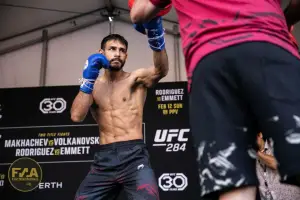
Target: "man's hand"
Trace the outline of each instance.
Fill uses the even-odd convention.
[[[270,168],[274,170],[277,170],[277,162],[274,156],[265,154],[265,153],[258,151],[257,153],[258,159],[259,159]]]
[[[162,8],[159,8],[152,3],[151,1],[147,0],[134,0],[134,4],[133,5],[130,9],[130,15],[132,23],[137,24],[142,24],[147,22],[156,17],[159,12],[160,12]]]
[[[163,16],[167,14],[171,9],[172,8],[172,4],[171,0],[134,0],[133,5],[130,9],[130,13],[131,21],[135,24],[140,24],[148,22],[154,18],[158,16]],[[129,0],[132,1],[133,1],[133,0]]]
[[[109,62],[104,55],[100,54],[99,52],[88,57],[88,59],[87,59],[83,70],[83,74],[82,83],[80,86],[80,90],[73,102],[71,109],[71,117],[72,121],[76,122],[80,122],[83,121],[88,112],[89,109],[93,102],[93,97],[91,94],[93,90],[95,81],[98,77],[101,68],[109,69]]]
[[[165,48],[165,44],[164,31],[162,23],[162,18],[160,17],[155,17],[155,18],[148,22],[149,23],[139,24],[134,24],[134,28],[139,32],[143,34],[147,34],[148,39],[148,43],[150,47],[153,51],[161,51]]]
[[[101,53],[97,53],[90,56],[89,57],[86,61],[83,72],[83,76],[82,83],[80,87],[80,90],[85,93],[87,94],[91,94],[93,90],[95,80],[96,80],[99,74],[100,69],[103,68],[108,69],[109,67],[109,62],[104,55],[100,54]]]

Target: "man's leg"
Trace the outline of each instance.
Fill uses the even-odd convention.
[[[254,57],[244,56],[244,62],[252,64],[252,68],[245,68],[239,70],[239,74],[241,74],[241,78],[240,82],[243,88],[244,95],[258,119],[264,135],[269,138],[274,142],[274,154],[279,164],[278,168],[281,175],[281,180],[285,183],[300,186],[300,181],[299,177],[300,173],[300,60],[285,50],[275,45],[266,43],[255,43],[243,54],[260,56],[260,59],[252,59]]]
[[[193,74],[190,98],[190,121],[195,147],[198,154],[197,159],[199,170],[200,186],[201,196],[203,199],[240,200],[255,200],[256,186],[258,182],[255,169],[255,152],[251,151],[255,144],[256,124],[248,106],[244,99],[240,97],[239,85],[236,82],[234,67],[234,58],[236,45],[234,46],[211,54],[204,58],[198,65]]]
[[[131,178],[127,180],[125,178],[126,182],[124,184],[124,189],[127,194],[128,199],[137,200],[159,200],[159,193],[157,184],[153,170],[148,166],[144,166],[144,167],[136,171]]]
[[[91,166],[90,170],[88,174],[82,182],[77,191],[75,196],[75,200],[115,200],[118,195],[120,191],[121,187],[120,185],[115,182],[115,171],[111,169],[108,168],[107,165],[108,164],[106,160],[110,160],[108,159],[103,159],[104,157],[99,155],[100,159],[97,159],[97,154],[96,152],[95,157],[95,159],[99,161],[98,162],[94,162]],[[101,159],[101,157],[103,162],[101,166]]]
[[[129,157],[132,158],[128,167],[123,170],[120,174],[118,180],[123,184],[125,192],[127,195],[128,199],[135,200],[159,200],[159,193],[156,178],[154,172],[151,167],[149,160],[149,155],[146,148],[142,146],[136,146],[126,152]]]

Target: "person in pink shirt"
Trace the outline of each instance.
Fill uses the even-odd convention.
[[[251,153],[255,146],[256,132],[263,131],[267,138],[272,138],[274,142],[274,154],[279,163],[278,169],[280,173],[282,182],[298,186],[300,185],[300,61],[299,53],[290,36],[290,27],[300,20],[300,0],[294,0],[283,13],[279,0],[225,0],[221,1],[205,0],[135,0],[130,13],[131,19],[136,27],[144,23],[158,18],[157,13],[172,3],[176,10],[178,18],[187,73],[190,104],[190,124],[196,149],[198,153],[197,157],[201,190],[201,197],[225,200],[254,200],[258,182],[255,169],[255,154]]]

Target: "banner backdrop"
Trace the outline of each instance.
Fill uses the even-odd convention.
[[[58,87],[0,89],[0,194],[2,200],[48,200],[59,199],[72,200],[77,189],[89,170],[94,154],[93,147],[99,143],[98,128],[90,113],[82,123],[73,123],[70,118],[70,110],[73,100],[78,92],[78,86],[62,86]],[[200,195],[197,168],[196,170],[195,153],[193,148],[188,116],[188,99],[186,87],[186,82],[178,82],[174,83],[160,83],[154,88],[149,89],[144,109],[143,128],[144,140],[149,150],[151,163],[156,175],[159,186],[160,200],[198,200]],[[121,193],[119,200],[128,199]]]

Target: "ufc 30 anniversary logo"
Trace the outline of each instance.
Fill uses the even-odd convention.
[[[160,188],[164,191],[183,191],[188,185],[188,181],[186,176],[182,173],[165,173],[160,176],[158,181],[159,185]]]
[[[153,146],[159,146],[164,147],[166,148],[166,152],[172,152],[185,151],[186,149],[186,143],[188,140],[187,134],[190,132],[190,129],[158,129],[156,132],[154,139],[154,143]]]
[[[23,192],[28,192],[33,190],[38,187],[42,179],[42,170],[39,164],[34,160],[25,156],[14,161],[9,168],[8,177],[10,184],[17,190]]]
[[[66,101],[62,98],[44,98],[40,103],[40,104],[39,108],[41,112],[45,114],[58,113],[62,113],[66,108]]]

